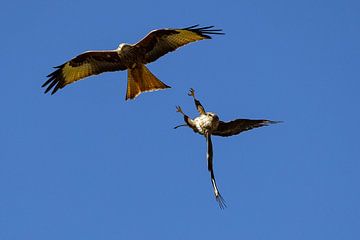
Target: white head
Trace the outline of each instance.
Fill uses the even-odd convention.
[[[120,43],[117,49],[120,50],[124,50],[128,47],[131,46],[125,43],[121,43],[121,45]]]
[[[211,112],[206,112],[206,115],[213,118],[214,119],[219,120],[219,118],[215,113]]]

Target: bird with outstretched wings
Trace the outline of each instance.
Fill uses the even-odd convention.
[[[175,50],[180,47],[189,43],[205,39],[211,39],[210,35],[219,34],[224,34],[221,29],[214,29],[213,26],[201,27],[195,25],[186,28],[178,29],[171,29],[173,28],[153,30],[146,36],[136,44],[120,44],[118,48],[114,50],[94,51],[88,51],[79,55],[59,66],[55,67],[57,69],[48,75],[48,80],[41,86],[46,88],[45,93],[50,92],[53,94],[67,85],[90,76],[99,74],[104,72],[108,72],[128,70],[128,81],[127,86],[126,99],[133,99],[143,92],[159,90],[169,88],[169,86],[162,82],[155,76],[151,73],[145,65],[154,61],[166,54]]]
[[[210,173],[211,181],[216,199],[219,205],[222,209],[226,206],[225,202],[218,189],[215,178],[213,168],[213,149],[211,137],[212,135],[225,137],[239,134],[240,133],[251,129],[269,125],[272,124],[279,123],[279,121],[263,120],[239,119],[234,120],[229,122],[220,121],[218,116],[212,112],[206,112],[200,101],[195,98],[195,93],[193,89],[191,89],[188,95],[193,97],[195,104],[200,116],[192,119],[185,114],[179,105],[176,110],[183,115],[185,123],[187,123],[174,127],[186,126],[190,127],[195,132],[205,136],[207,144],[207,154],[208,170]]]

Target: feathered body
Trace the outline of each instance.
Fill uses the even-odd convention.
[[[198,117],[197,117],[193,120],[192,120],[197,132],[203,135],[210,134],[212,134],[213,131],[216,130],[219,124],[219,118],[216,114],[209,112],[205,113],[207,114],[202,114]]]

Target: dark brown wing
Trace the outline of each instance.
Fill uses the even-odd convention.
[[[262,120],[239,119],[238,119],[233,121],[227,122],[220,121],[217,130],[212,132],[213,135],[222,136],[226,137],[229,136],[235,135],[248,130],[259,127],[266,126],[272,124],[279,123],[278,121]]]
[[[53,94],[58,90],[69,84],[92,75],[94,75],[109,71],[115,71],[128,69],[125,66],[124,61],[119,56],[116,51],[90,51],[81,54],[77,56],[69,61],[57,67],[57,69],[46,77],[50,78],[41,86],[46,87],[45,93],[53,89],[51,94]]]
[[[162,56],[186,44],[197,41],[205,39],[211,39],[211,34],[223,34],[221,29],[212,29],[214,26],[210,26],[198,28],[198,24],[193,26],[181,29],[161,29],[152,31],[144,38],[135,45],[143,49],[145,56],[145,60],[144,64],[152,62],[156,60]]]

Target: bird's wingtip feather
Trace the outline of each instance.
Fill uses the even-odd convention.
[[[276,121],[270,120],[269,119],[268,124],[275,124],[282,123],[285,121]]]

